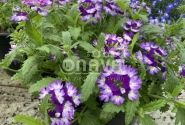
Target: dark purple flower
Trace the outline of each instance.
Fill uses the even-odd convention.
[[[121,57],[126,58],[130,56],[130,53],[128,49],[128,42],[126,41],[122,38],[117,36],[118,35],[112,34],[106,34],[105,37],[105,41],[104,54],[107,55],[112,55],[114,57],[119,58]]]
[[[79,5],[79,9],[81,16],[81,20],[86,21],[90,21],[95,23],[99,20],[101,19],[102,5],[102,0],[78,0]]]
[[[17,12],[14,12],[11,18],[11,20],[15,22],[19,22],[28,20],[28,16],[27,18],[28,14],[25,12],[21,12],[15,11]]]
[[[161,61],[162,57],[166,57],[167,56],[167,52],[165,50],[154,43],[152,42],[148,42],[144,43],[141,43],[140,46],[142,50],[137,52],[136,53],[135,55],[136,57],[140,62],[145,64],[149,73],[152,75],[156,74],[160,71],[164,74],[166,74],[166,68],[165,63]]]
[[[70,125],[71,120],[74,118],[75,108],[77,106],[79,106],[80,102],[80,95],[79,95],[77,90],[71,83],[67,82],[62,82],[59,80],[57,80],[49,85],[48,87],[44,88],[40,91],[40,99],[42,99],[47,95],[49,94],[51,96],[50,103],[52,103],[54,105],[54,109],[48,109],[48,114],[51,118],[52,124],[50,125]]]
[[[139,32],[139,30],[142,25],[140,21],[134,20],[131,20],[127,21],[124,25],[123,23],[123,27],[125,31],[123,35],[125,40],[129,42],[130,42],[135,34],[135,33]]]
[[[185,64],[184,64],[180,66],[179,67],[179,72],[180,76],[185,77]]]
[[[106,12],[111,15],[114,16],[118,14],[122,14],[123,13],[116,3],[115,2],[114,0],[105,0],[105,4],[104,7],[103,7]]]
[[[98,86],[100,91],[100,100],[104,101],[105,102],[111,102],[117,105],[120,105],[124,103],[126,96],[128,96],[128,99],[133,101],[138,99],[139,95],[139,90],[141,86],[142,81],[141,80],[137,74],[137,73],[136,69],[126,65],[118,65],[120,66],[112,67],[105,67],[101,75],[97,81]]]

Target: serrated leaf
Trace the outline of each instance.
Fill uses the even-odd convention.
[[[82,42],[79,42],[79,46],[80,46],[89,53],[91,53],[97,51],[90,43],[84,41],[80,41]]]
[[[52,82],[56,80],[56,78],[48,77],[46,78],[44,78],[36,83],[30,86],[29,91],[31,93],[37,92],[41,90],[39,89],[42,89],[44,87],[45,87]]]
[[[81,29],[82,28],[78,27],[73,28],[75,27],[70,27],[69,31],[72,37],[76,40],[77,40],[81,32]]]
[[[132,53],[135,45],[138,40],[139,36],[138,32],[137,34],[135,34],[132,40],[132,42],[129,47],[131,53]]]
[[[180,84],[176,86],[173,91],[172,94],[173,97],[178,96],[181,92],[183,90],[184,86],[183,84]]]
[[[139,117],[139,119],[140,125],[156,125],[156,124],[152,118],[148,115],[144,115],[144,117]]]
[[[43,43],[42,36],[34,26],[32,26],[31,22],[27,21],[25,26],[25,30],[28,36],[33,40],[36,45],[41,46]]]
[[[142,107],[144,111],[145,112],[149,112],[157,110],[166,105],[166,101],[161,99],[159,100],[158,100],[151,102],[150,103],[145,105]]]
[[[116,0],[117,5],[123,10],[126,11],[124,10],[128,9],[130,2],[130,0]]]
[[[17,53],[16,52],[14,49],[13,51],[11,51],[7,54],[6,55],[4,59],[0,62],[0,67],[8,67],[12,62],[15,58]]]
[[[125,109],[124,105],[122,105],[118,106],[112,103],[107,103],[103,105],[103,109],[102,110],[103,112],[112,113],[119,113],[120,111],[124,112],[125,110]]]
[[[82,102],[85,102],[90,96],[93,92],[96,84],[96,81],[99,75],[99,73],[92,72],[90,73],[89,74],[85,80],[84,84],[82,85],[81,92],[81,98]]]
[[[62,39],[64,43],[64,44],[71,45],[72,41],[71,39],[71,35],[70,32],[66,31],[64,32],[62,32]]]
[[[29,57],[28,58],[28,59],[24,61],[23,67],[21,69],[22,75],[26,75],[29,74],[29,73],[32,68],[37,66],[37,56],[31,56]]]
[[[132,121],[134,117],[137,110],[137,108],[139,104],[139,102],[137,101],[133,102],[129,101],[126,103],[126,107],[125,111],[126,109],[125,114],[125,121],[126,125],[129,125]]]
[[[116,114],[120,112],[124,112],[125,110],[125,109],[124,105],[119,106],[115,105],[112,103],[107,103],[103,105],[103,108],[101,113],[100,114],[100,119],[101,119],[105,121],[106,119],[107,122],[111,120]]]
[[[80,125],[101,125],[101,124],[97,116],[96,117],[97,113],[95,116],[92,112],[88,111],[86,111],[83,116],[80,122]]]
[[[42,114],[44,114],[44,118],[45,120],[44,119],[45,125],[49,125],[49,121],[48,110],[50,107],[50,103],[49,102],[50,96],[48,95],[43,99],[42,100],[42,101],[39,106],[39,109]]]
[[[181,125],[185,125],[185,116],[184,118],[185,114],[185,109],[181,108],[179,108],[177,109],[176,118],[176,122],[175,120],[176,125],[179,125],[177,124],[181,123]]]
[[[44,125],[44,122],[38,119],[36,119],[33,117],[21,115],[18,115],[14,117],[15,121],[22,123],[24,124],[22,125]]]

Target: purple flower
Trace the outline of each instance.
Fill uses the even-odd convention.
[[[116,3],[115,2],[114,0],[105,0],[105,4],[104,7],[103,7],[105,11],[109,14],[113,16],[120,14],[122,14],[123,13]]]
[[[123,27],[125,31],[123,35],[125,40],[129,42],[131,41],[135,33],[139,32],[139,30],[142,25],[140,21],[132,20],[130,20],[126,22],[123,26]]]
[[[136,33],[140,30],[139,29],[142,25],[140,21],[132,20],[130,20],[126,22],[127,23],[123,25],[124,30],[129,31]]]
[[[115,67],[105,67],[98,80],[97,81],[98,86],[100,91],[100,100],[104,101],[105,102],[111,102],[117,105],[120,105],[124,103],[126,95],[127,97],[128,95],[128,99],[133,101],[138,99],[139,93],[140,92],[138,92],[141,86],[142,81],[141,80],[137,74],[137,71],[133,68],[129,66],[125,65],[119,65]]]
[[[118,35],[112,34],[106,34],[105,37],[105,41],[104,54],[107,55],[111,55],[116,58],[120,58],[121,57],[126,58],[130,56],[130,53],[128,49],[128,42],[123,39],[123,38],[116,36]]]
[[[81,16],[81,20],[86,21],[90,21],[95,23],[99,20],[101,19],[102,5],[102,0],[78,0],[79,5],[79,9]]]
[[[43,88],[40,92],[40,99],[42,99],[47,95],[49,94],[51,98],[50,99],[50,104],[51,102],[54,106],[54,108],[52,109],[48,109],[48,114],[51,118],[52,123],[50,124],[53,125],[70,125],[71,120],[74,118],[75,108],[75,107],[80,105],[80,95],[79,95],[77,90],[71,83],[67,82],[62,82],[59,80],[56,81],[52,83],[47,87]]]
[[[145,64],[149,73],[152,75],[154,75],[158,73],[160,71],[164,74],[166,74],[166,68],[165,64],[162,60],[162,57],[166,57],[167,56],[167,52],[165,50],[154,43],[152,42],[147,42],[145,43],[141,43],[140,46],[142,50],[143,51],[140,51],[136,52],[135,57],[136,55],[136,60],[137,58],[140,62]]]
[[[24,4],[28,6],[33,10],[37,12],[39,14],[43,16],[49,15],[48,14],[48,8],[47,7],[51,5],[53,3],[52,0],[22,0],[22,4]]]
[[[15,22],[19,22],[28,20],[28,16],[27,18],[28,14],[25,12],[15,11],[12,16],[11,19],[11,20]]]
[[[184,64],[180,66],[179,67],[179,72],[180,76],[185,77],[185,64]]]

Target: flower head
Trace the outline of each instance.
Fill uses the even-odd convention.
[[[140,62],[145,64],[149,73],[152,75],[156,74],[160,71],[165,74],[166,74],[166,68],[165,64],[162,60],[162,57],[166,57],[167,56],[167,52],[165,50],[154,43],[152,42],[147,42],[145,43],[141,43],[140,46],[142,50],[137,52],[136,53],[135,55],[136,57]]]
[[[105,3],[104,7],[103,7],[105,11],[106,12],[111,15],[114,16],[120,14],[122,14],[123,13],[114,0],[106,0]]]
[[[129,42],[130,42],[135,34],[135,33],[139,32],[139,30],[142,25],[140,21],[134,20],[131,20],[127,21],[124,25],[123,23],[123,28],[125,31],[123,35],[125,40]]]
[[[100,100],[104,101],[105,102],[111,102],[117,105],[120,105],[124,103],[126,95],[127,97],[128,95],[128,99],[133,101],[138,99],[139,93],[140,92],[138,92],[141,86],[141,80],[137,74],[137,71],[133,68],[129,66],[125,65],[118,65],[120,66],[112,67],[105,67],[98,80],[97,81],[98,86],[100,91]]]
[[[180,66],[179,67],[179,72],[180,76],[185,77],[185,64],[184,64]]]
[[[78,0],[79,6],[79,10],[81,15],[81,19],[84,21],[91,21],[95,23],[99,20],[101,19],[102,5],[102,0]]]
[[[75,108],[77,106],[79,106],[80,102],[80,95],[79,95],[77,90],[71,83],[67,82],[62,82],[59,80],[57,80],[49,85],[48,87],[44,88],[40,91],[40,99],[42,99],[47,95],[49,94],[51,98],[50,99],[50,104],[51,102],[54,106],[54,109],[50,109],[48,110],[48,114],[51,118],[52,124],[50,125],[70,125],[71,120],[74,118]]]
[[[26,12],[16,11],[16,13],[15,11],[11,17],[11,20],[15,22],[19,22],[28,20],[28,16],[27,18],[28,14]]]
[[[105,43],[104,54],[107,55],[112,55],[114,57],[118,58],[122,57],[126,58],[130,56],[129,50],[128,49],[128,45],[127,40],[126,42],[123,38],[116,36],[118,35],[112,34],[106,34],[105,37]]]

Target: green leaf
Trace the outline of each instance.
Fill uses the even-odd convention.
[[[120,111],[124,112],[125,110],[125,109],[124,105],[122,105],[118,106],[112,103],[107,103],[103,105],[103,107],[102,111],[108,113],[119,113]]]
[[[96,81],[99,75],[99,73],[92,72],[90,73],[89,74],[85,80],[84,84],[82,85],[81,92],[81,98],[82,102],[85,102],[90,96],[93,92],[96,84]]]
[[[124,11],[128,9],[130,2],[130,0],[116,0],[117,5]]]
[[[148,115],[144,115],[144,117],[139,117],[139,121],[141,125],[156,125],[156,124],[152,118]]]
[[[56,80],[56,78],[48,77],[46,78],[44,78],[36,83],[30,86],[29,91],[31,93],[37,92],[41,90],[39,89],[42,89],[44,87],[45,87],[52,82]]]
[[[132,40],[132,42],[130,46],[129,47],[131,53],[132,53],[135,45],[138,40],[139,36],[138,32],[137,34],[135,34]]]
[[[105,35],[102,33],[101,33],[98,38],[97,44],[96,48],[99,50],[102,50],[103,46],[104,48],[104,43],[105,37],[104,39]]]
[[[172,93],[173,98],[174,97],[178,96],[181,92],[183,90],[184,86],[183,84],[178,84],[180,85],[177,85],[174,89]]]
[[[16,52],[14,49],[13,51],[11,51],[7,54],[6,55],[4,59],[0,62],[0,66],[3,67],[8,67],[12,62],[15,58],[17,53]]]
[[[48,110],[50,107],[50,103],[49,102],[50,96],[48,95],[43,99],[42,100],[41,104],[40,102],[39,108],[40,112],[44,114],[44,118],[45,120],[44,119],[45,125],[49,125],[49,121]]]
[[[161,99],[159,100],[158,100],[151,102],[150,103],[145,105],[142,107],[145,112],[149,112],[154,111],[160,109],[160,108],[165,106],[166,105],[166,101]]]
[[[126,103],[126,107],[125,111],[126,109],[125,116],[125,121],[126,125],[129,125],[132,121],[134,117],[137,110],[137,108],[139,104],[139,102],[137,101],[133,102],[129,101]]]
[[[98,51],[89,43],[84,41],[80,41],[82,42],[79,42],[79,46],[80,46],[85,49],[88,53],[92,53],[96,51]]]
[[[176,125],[179,125],[177,124],[181,123],[181,125],[185,125],[185,116],[184,118],[185,114],[185,109],[181,108],[179,108],[177,109],[176,118],[176,122],[175,120]]]
[[[22,123],[24,124],[22,125],[44,125],[44,122],[38,119],[33,118],[33,117],[21,115],[18,115],[14,117],[15,121]]]
[[[81,28],[79,27],[73,28],[75,27],[70,27],[69,31],[72,37],[76,40],[77,40],[80,35],[81,31]]]
[[[116,114],[120,112],[124,112],[125,110],[125,109],[124,105],[120,105],[120,106],[115,105],[112,103],[107,103],[103,105],[103,108],[101,113],[100,114],[100,118],[105,121],[106,119],[107,122],[111,120]]]
[[[83,116],[80,122],[80,125],[101,125],[101,124],[97,116],[97,114],[93,114],[92,112],[88,111],[86,111],[83,115]]]
[[[72,41],[71,39],[71,35],[70,32],[66,31],[62,32],[62,37],[64,44],[71,45]]]
[[[24,75],[28,75],[30,71],[33,67],[37,67],[37,56],[35,55],[36,56],[32,56],[28,57],[28,59],[24,61],[23,68],[22,66],[21,70],[23,77]]]
[[[42,36],[38,31],[31,23],[32,22],[27,21],[25,26],[25,30],[28,36],[33,40],[36,45],[41,46],[43,43]]]

